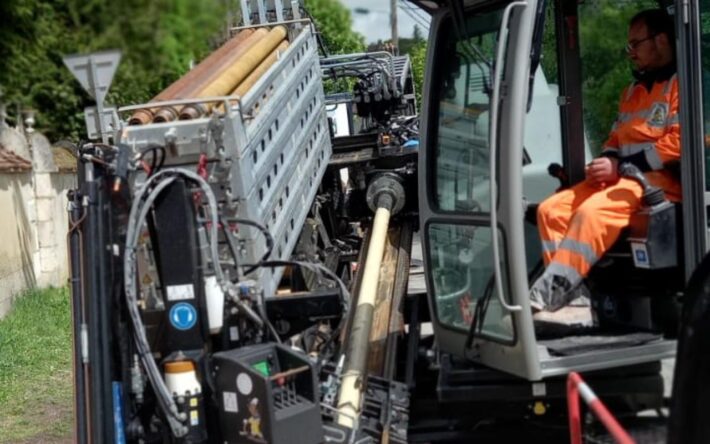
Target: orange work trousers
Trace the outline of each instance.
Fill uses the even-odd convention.
[[[538,227],[542,241],[543,257],[546,267],[545,272],[535,283],[531,289],[531,299],[534,308],[553,311],[567,304],[570,291],[579,285],[594,264],[614,243],[618,238],[622,229],[629,225],[631,216],[640,209],[643,189],[636,181],[622,177],[617,183],[604,188],[600,188],[586,181],[550,196],[537,207]]]

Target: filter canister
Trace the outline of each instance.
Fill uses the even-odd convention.
[[[193,395],[201,392],[201,386],[196,377],[195,366],[192,361],[174,361],[165,364],[165,382],[169,392],[173,395],[184,395],[188,392]]]

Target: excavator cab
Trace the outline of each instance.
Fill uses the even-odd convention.
[[[665,224],[642,223],[601,260],[587,279],[596,320],[594,328],[546,336],[535,330],[528,295],[536,271],[540,271],[540,241],[527,209],[555,191],[560,184],[546,173],[550,164],[558,161],[572,184],[584,179],[584,164],[593,157],[583,102],[582,71],[586,63],[581,48],[595,38],[579,34],[584,5],[574,0],[415,2],[432,14],[422,112],[419,181],[420,224],[430,313],[437,349],[443,355],[533,381],[544,381],[573,371],[588,372],[644,366],[675,355],[678,304],[688,278],[707,250],[707,218],[703,110],[702,36],[696,24],[710,5],[689,5],[685,2],[650,2],[642,8],[663,7],[674,16],[677,30],[678,79],[681,85],[682,170],[683,204],[672,210],[673,220]],[[645,267],[639,245],[654,246],[668,262]],[[544,72],[540,62],[542,53],[557,60],[556,72]],[[623,49],[626,27],[618,46]],[[659,235],[669,243],[658,244]]]

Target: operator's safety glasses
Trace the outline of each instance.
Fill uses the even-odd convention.
[[[648,37],[639,40],[628,42],[625,47],[625,52],[630,53],[636,51],[639,46],[644,42],[652,39],[656,37],[658,34],[653,34]]]

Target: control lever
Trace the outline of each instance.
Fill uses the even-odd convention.
[[[570,186],[569,179],[564,169],[560,164],[556,163],[551,163],[548,167],[548,174],[553,177],[558,179],[560,183],[560,187],[557,188],[556,192],[558,192],[569,187]]]
[[[643,187],[643,194],[642,201],[645,206],[652,207],[665,202],[665,194],[661,188],[651,185],[639,168],[632,164],[627,162],[620,164],[618,169],[620,176],[628,178],[636,181]]]

